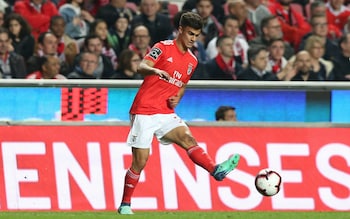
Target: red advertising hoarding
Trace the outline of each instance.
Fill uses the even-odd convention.
[[[149,161],[142,175],[132,201],[133,209],[158,211],[177,210],[187,211],[274,210],[287,210],[350,211],[350,141],[348,128],[311,128],[233,127],[191,127],[192,132],[201,147],[205,148],[216,162],[221,162],[234,153],[238,153],[242,156],[238,167],[223,182],[217,182],[205,171],[191,162],[184,151],[175,145],[161,145],[154,140]],[[125,171],[129,166],[131,159],[131,149],[124,143],[130,127],[124,126],[0,126],[0,211],[15,210],[64,210],[68,211],[93,210],[114,210],[118,208],[121,199]],[[270,198],[261,196],[254,188],[254,176],[261,169],[267,167],[276,170],[282,177],[282,190],[275,196]]]

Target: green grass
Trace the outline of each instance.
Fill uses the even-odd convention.
[[[106,212],[101,212],[0,212],[0,219],[64,219],[116,219],[121,218],[144,219],[217,219],[215,218],[222,219],[350,219],[350,212],[276,212],[204,212],[155,212],[138,212],[134,215],[119,215],[114,212]]]

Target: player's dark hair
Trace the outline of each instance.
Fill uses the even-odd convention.
[[[199,14],[192,12],[186,12],[182,14],[180,20],[180,26],[185,27],[190,27],[197,30],[201,30],[203,26],[203,21]]]
[[[226,119],[225,118],[225,113],[229,110],[233,110],[234,112],[236,108],[231,106],[221,106],[216,110],[215,115],[216,122],[217,121]]]
[[[267,51],[268,53],[268,50],[266,46],[262,45],[256,45],[258,46],[251,47],[248,49],[247,54],[249,64],[251,64],[251,60],[255,60],[256,56],[262,51]]]

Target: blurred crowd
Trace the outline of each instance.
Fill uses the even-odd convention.
[[[194,44],[192,51],[197,58],[199,63],[192,79],[209,80],[320,81],[339,81],[350,80],[350,8],[346,0],[187,0],[180,6],[170,1],[147,0],[9,0],[0,0],[0,78],[5,79],[21,78],[40,79],[143,79],[137,72],[137,67],[144,55],[149,52],[154,43],[163,40],[170,40],[176,37],[180,17],[183,12],[195,11],[203,18],[204,24],[201,35]]]

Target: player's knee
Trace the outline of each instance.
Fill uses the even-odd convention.
[[[139,157],[133,160],[133,164],[132,164],[135,169],[139,171],[142,171],[146,165],[148,158],[146,157]]]
[[[188,146],[192,146],[197,144],[197,143],[193,136],[188,134],[185,134],[182,139],[183,139],[184,144]]]

